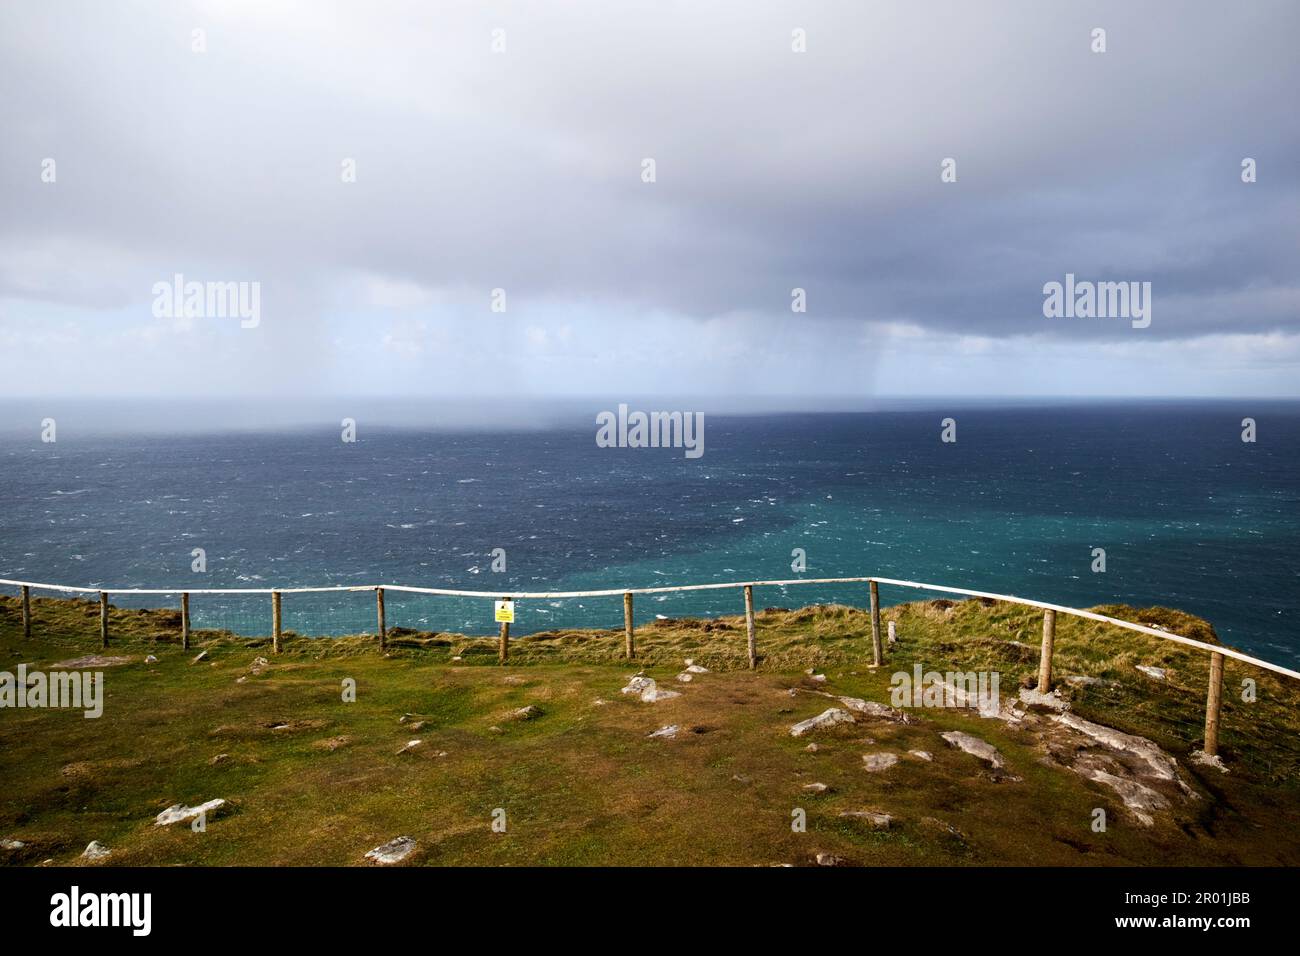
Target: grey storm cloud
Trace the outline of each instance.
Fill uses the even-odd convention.
[[[1295,332],[1300,324],[1300,130],[1293,101],[1300,86],[1300,9],[1294,3],[1045,3],[657,2],[620,3],[55,3],[0,6],[0,322],[42,305],[67,316],[148,315],[150,286],[173,275],[261,281],[271,335],[292,336],[305,356],[328,349],[333,322],[370,321],[394,295],[405,310],[438,309],[436,326],[480,320],[491,288],[507,287],[512,302],[608,310],[611,341],[666,314],[697,323],[740,315],[768,332],[786,324],[831,349],[847,323],[882,321],[937,334],[1099,341],[1126,335],[1125,324],[1044,319],[1042,286],[1071,272],[1083,279],[1151,281],[1155,296],[1152,341],[1231,333]],[[790,313],[791,288],[807,289],[809,313]],[[42,158],[57,159],[57,186],[40,182]],[[1242,158],[1258,161],[1259,182],[1241,183]],[[940,161],[956,159],[957,183],[940,183]],[[642,158],[655,158],[657,183],[640,182]],[[357,183],[340,183],[343,159],[356,159]],[[1104,55],[1089,49],[1094,27],[1108,31]],[[806,30],[808,52],[791,52],[792,29]],[[191,51],[193,29],[205,30],[206,53]],[[493,30],[504,30],[505,53],[492,53]]]

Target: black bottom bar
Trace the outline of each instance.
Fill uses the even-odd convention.
[[[611,933],[645,933],[645,940],[721,935],[732,941],[766,938],[779,924],[823,946],[832,940],[877,945],[882,941],[952,943],[1015,938],[1077,941],[1095,938],[1175,938],[1195,933],[1228,945],[1256,930],[1282,934],[1294,919],[1295,871],[1280,869],[635,869],[573,870],[467,869],[181,869],[37,868],[0,870],[0,919],[7,942],[34,936],[116,939],[127,944],[216,944],[285,939],[334,947],[349,940],[376,943],[410,933],[446,940],[454,933],[474,932],[483,942],[538,942],[538,933],[571,941],[616,942]],[[98,916],[104,894],[149,894],[146,936],[143,895],[133,910],[119,897],[106,903],[107,916],[118,913],[118,926],[51,925],[70,922],[75,887],[78,924]]]

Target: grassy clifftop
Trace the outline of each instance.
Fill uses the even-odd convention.
[[[743,864],[830,862],[858,863],[1300,863],[1300,840],[1284,821],[1300,807],[1299,686],[1228,660],[1220,746],[1229,774],[1187,760],[1201,740],[1208,662],[1201,652],[1093,622],[1059,618],[1054,668],[1073,717],[1152,740],[1177,761],[1177,781],[1153,780],[1122,747],[1098,746],[1037,707],[1014,721],[984,718],[966,709],[857,710],[838,699],[889,704],[891,674],[910,670],[998,672],[1004,699],[1035,675],[1041,616],[1029,609],[980,601],[928,601],[885,609],[899,636],[882,668],[871,669],[868,613],[841,606],[766,610],[758,615],[759,669],[747,670],[743,618],[661,621],[637,629],[638,661],[622,660],[622,630],[551,632],[512,640],[510,665],[497,666],[495,640],[395,630],[386,656],[369,637],[287,640],[284,654],[272,656],[268,641],[200,631],[183,653],[177,612],[112,610],[110,655],[126,661],[105,667],[105,713],[97,720],[63,710],[0,710],[1,863],[74,863],[92,839],[112,848],[104,864],[361,864],[367,850],[403,835],[416,843],[406,863]],[[0,599],[0,670],[41,668],[98,651],[98,605],[37,599],[33,638],[23,640],[17,600]],[[1214,642],[1209,624],[1178,611],[1108,606],[1097,611]],[[225,798],[204,833],[153,824],[161,809]],[[641,669],[680,696],[649,703],[619,691]],[[791,737],[792,724],[846,705],[854,720]],[[1133,787],[1165,801],[1149,826],[1138,820]],[[997,764],[953,744],[969,737],[993,747]],[[687,657],[706,670],[679,682]],[[1135,670],[1138,664],[1164,669],[1163,682]],[[1256,681],[1255,702],[1241,700],[1246,678]],[[356,702],[343,700],[344,680],[356,682]],[[1105,832],[1094,829],[1098,808],[1107,814]],[[1071,687],[1071,674],[1100,681]],[[500,810],[506,832],[492,830]]]

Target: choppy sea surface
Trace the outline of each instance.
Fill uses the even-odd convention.
[[[704,457],[688,460],[681,449],[597,448],[594,418],[576,415],[549,428],[455,432],[360,425],[356,443],[343,443],[337,426],[210,434],[86,434],[64,420],[56,443],[42,443],[38,427],[0,429],[0,577],[99,587],[219,588],[400,583],[498,592],[632,587],[742,580],[877,575],[1000,592],[1082,606],[1114,602],[1178,607],[1208,618],[1227,642],[1282,664],[1300,662],[1300,570],[1300,404],[1235,401],[1216,403],[1110,403],[706,417]],[[374,630],[372,594],[286,596],[286,626],[305,634],[343,634]],[[495,631],[489,602],[392,595],[387,602],[389,625],[484,634]],[[515,631],[622,624],[622,601],[618,597],[520,602]],[[269,598],[194,597],[195,624],[264,635],[270,627]],[[740,612],[741,592],[729,590],[638,598],[636,618]],[[756,591],[759,607],[835,601],[865,606],[866,586],[810,586]],[[940,419],[957,419],[957,442],[940,442]],[[916,592],[883,587],[885,604],[917,598]],[[1244,417],[1257,420],[1257,442],[1241,441]],[[795,548],[806,553],[807,572],[791,571]],[[1105,549],[1105,573],[1093,572],[1094,548]],[[196,547],[206,553],[206,572],[191,570]],[[505,572],[492,570],[496,548],[505,549]],[[157,605],[167,599],[122,599],[117,604]]]

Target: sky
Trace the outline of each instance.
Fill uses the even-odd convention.
[[[673,394],[774,397],[802,407],[883,396],[1297,396],[1300,365],[1300,72],[1300,6],[1292,2],[729,2],[136,3],[55,1],[0,4],[0,398],[295,399],[339,395],[458,400]],[[1044,284],[1082,280],[1151,283],[1151,324],[1138,329],[1125,317],[1045,317]],[[179,274],[188,282],[257,284],[257,325],[221,314],[159,315],[159,289]],[[792,311],[792,289],[804,289],[807,311]],[[1242,182],[1244,159],[1254,160],[1256,182]]]

